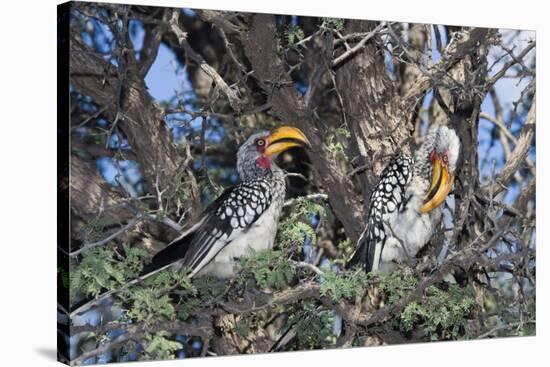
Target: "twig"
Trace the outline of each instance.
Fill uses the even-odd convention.
[[[162,38],[167,29],[166,24],[168,17],[169,11],[166,9],[162,9],[163,13],[162,22],[155,27],[149,32],[147,33],[142,49],[140,53],[140,58],[139,73],[142,78],[146,76],[157,57]]]
[[[499,175],[495,178],[494,183],[486,185],[481,188],[481,192],[486,195],[492,194],[493,196],[498,194],[503,191],[515,172],[519,169],[521,164],[525,159],[531,146],[531,142],[535,134],[536,116],[536,97],[533,97],[533,101],[527,116],[526,122],[522,128],[518,141],[514,150],[506,162]]]
[[[213,81],[220,90],[227,98],[231,106],[235,111],[240,112],[242,109],[242,102],[235,91],[229,87],[223,78],[217,73],[215,69],[205,62],[202,56],[192,49],[187,40],[187,33],[182,30],[179,25],[179,15],[180,11],[179,9],[175,9],[169,22],[170,28],[177,38],[179,45],[185,52],[188,57],[198,65],[200,69],[213,79]]]
[[[283,205],[283,207],[288,207],[293,205],[299,201],[297,200],[301,200],[299,199],[304,197],[309,200],[320,200],[327,201],[328,199],[328,195],[326,194],[320,193],[316,193],[314,194],[308,194],[308,195],[297,198],[293,198],[286,201]]]
[[[411,54],[408,48],[403,43],[401,39],[396,34],[393,30],[391,24],[388,24],[387,29],[390,36],[397,44],[399,47],[405,54],[407,58],[410,63],[415,63],[411,65],[413,65],[421,69],[421,64],[418,59],[418,58]],[[431,48],[430,50],[430,55],[431,53]]]
[[[497,81],[505,75],[508,69],[512,67],[513,65],[517,64],[517,60],[523,59],[531,50],[535,48],[536,44],[536,41],[533,41],[526,47],[516,56],[511,55],[512,59],[503,65],[503,67],[488,80],[484,87],[484,91],[489,91]]]
[[[175,334],[184,334],[188,335],[199,336],[205,339],[209,339],[213,333],[212,327],[206,318],[196,325],[177,321],[162,321],[151,325],[144,322],[135,324],[123,324],[111,323],[92,329],[89,324],[75,327],[71,327],[71,332],[76,331],[76,333],[80,332],[91,331],[101,334],[111,330],[123,330],[125,333],[110,341],[106,342],[95,349],[83,353],[75,359],[71,361],[71,365],[79,365],[87,359],[103,354],[124,343],[130,340],[138,340],[146,333],[154,333],[160,331],[166,331]]]
[[[436,42],[436,47],[439,53],[441,54],[442,50],[442,45],[441,36],[439,28],[439,26],[434,24],[432,27],[433,28]]]
[[[307,181],[307,178],[302,174],[294,172],[286,172],[285,174],[285,178],[288,177],[296,177],[301,179],[305,181]]]
[[[335,33],[339,36],[334,42],[334,47],[337,47],[343,44],[347,45],[347,41],[353,41],[359,39],[361,39],[369,35],[370,32],[360,32],[343,35],[340,35],[340,31]],[[345,48],[348,50],[352,48],[348,46]],[[382,31],[380,31],[380,35],[381,34],[385,33]]]
[[[324,276],[325,275],[323,271],[316,266],[310,263],[305,262],[301,261],[290,261],[295,267],[299,268],[303,268],[308,269],[320,276]]]
[[[90,121],[96,118],[103,113],[109,108],[111,107],[112,103],[107,103],[109,104],[105,104],[103,107],[99,109],[94,113],[88,117],[76,126],[72,127],[72,130],[83,127],[84,126]]]
[[[425,28],[426,35],[427,53],[427,59],[428,67],[431,67],[433,64],[433,58],[432,39],[431,28],[433,28],[429,25],[426,25]]]
[[[477,247],[476,245],[482,237],[480,235],[460,252],[449,258],[428,277],[424,279],[406,296],[402,298],[397,302],[379,309],[367,317],[363,316],[355,317],[348,321],[364,327],[368,327],[377,323],[382,322],[392,315],[394,315],[404,309],[410,303],[417,299],[421,298],[428,287],[441,279],[445,275],[455,266],[459,264],[465,265],[469,262],[475,261],[479,255],[494,245],[507,230],[501,227],[483,246]],[[349,313],[343,313],[344,317],[350,317]]]
[[[114,32],[118,47],[118,78],[115,96],[115,102],[116,108],[115,117],[108,132],[105,145],[108,149],[111,137],[117,126],[118,121],[122,115],[122,110],[124,85],[126,80],[128,65],[127,58],[131,59],[133,56],[127,46],[127,36],[128,16],[130,7],[126,7],[123,15],[121,32]],[[120,38],[120,34],[124,35]],[[109,68],[112,64],[108,64]]]
[[[69,253],[69,257],[74,257],[78,256],[82,252],[95,247],[102,246],[108,243],[116,238],[136,225],[143,219],[141,215],[137,217],[132,219],[123,227],[102,240],[92,243],[86,244],[79,249]]]
[[[367,34],[359,43],[349,50],[345,52],[334,60],[332,64],[332,68],[336,68],[338,67],[347,60],[352,57],[364,47],[366,43],[376,35],[384,26],[383,24],[380,24],[372,31]]]
[[[511,133],[503,122],[495,118],[484,112],[480,112],[480,117],[494,124],[499,128],[503,135],[515,145],[519,144],[518,143],[518,139]],[[535,166],[531,159],[527,155],[526,162],[531,174],[535,175]]]
[[[207,118],[204,114],[202,117],[200,138],[201,142],[201,169],[206,179],[208,184],[216,195],[220,190],[218,186],[212,181],[208,173],[208,169],[206,161],[206,137],[205,137],[207,126],[208,120],[207,122]]]
[[[529,320],[525,322],[516,322],[508,324],[505,324],[497,326],[486,332],[477,336],[477,339],[482,339],[492,335],[493,334],[499,331],[505,330],[520,326],[527,323],[528,324],[534,324],[536,320]]]
[[[92,357],[98,356],[105,353],[118,346],[128,341],[138,337],[137,333],[126,333],[119,336],[113,340],[107,343],[103,344],[97,348],[90,351],[87,351],[83,353],[77,358],[71,361],[71,366],[80,365],[86,360]]]
[[[441,83],[442,79],[448,72],[455,65],[466,55],[470,53],[472,49],[478,49],[479,43],[486,39],[489,33],[488,29],[480,28],[473,28],[464,35],[463,39],[448,44],[443,52],[440,60],[427,70],[420,69],[422,73],[416,79],[411,85],[404,95],[402,100],[409,101],[413,101],[428,89],[433,87],[437,83]]]

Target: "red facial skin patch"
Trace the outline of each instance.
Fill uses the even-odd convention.
[[[437,154],[435,149],[433,149],[430,155],[430,158],[432,162],[435,161],[436,157],[437,159]]]
[[[271,161],[267,156],[263,155],[260,156],[260,157],[256,159],[257,164],[261,167],[266,170],[271,168]]]

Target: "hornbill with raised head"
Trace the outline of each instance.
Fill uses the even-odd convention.
[[[169,267],[188,270],[189,277],[209,275],[219,278],[229,278],[235,275],[235,263],[252,249],[256,251],[273,248],[279,219],[285,198],[286,191],[285,172],[272,160],[280,153],[297,146],[310,146],[306,136],[296,127],[282,126],[271,132],[259,132],[249,137],[240,147],[237,153],[237,168],[241,183],[227,189],[212,203],[205,209],[196,223],[156,254],[138,277],[127,284],[133,284]],[[83,312],[91,306],[89,302],[72,310],[71,314]],[[113,292],[108,292],[92,302],[96,303]]]
[[[438,124],[431,127],[420,148],[415,154],[414,159],[406,155],[395,156],[382,173],[378,182],[371,195],[369,214],[365,228],[357,244],[356,250],[346,265],[350,267],[361,264],[367,272],[374,271],[390,271],[398,264],[409,258],[414,258],[417,254],[429,241],[436,227],[440,223],[442,216],[442,205],[452,188],[460,152],[460,141],[455,131],[443,125]]]
[[[164,249],[154,256],[151,263],[143,270],[142,277],[170,266],[189,269],[189,276],[202,275],[210,275],[220,278],[229,278],[234,276],[234,262],[251,249],[260,250],[273,248],[278,222],[286,194],[285,173],[273,162],[273,157],[292,147],[309,145],[307,138],[298,128],[284,126],[276,129],[272,133],[260,132],[250,136],[239,149],[237,155],[237,168],[241,182],[235,186],[228,188],[205,210],[197,223],[177,238]]]

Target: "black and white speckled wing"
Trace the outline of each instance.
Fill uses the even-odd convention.
[[[269,207],[273,200],[273,194],[270,189],[269,183],[265,177],[246,181],[225,190],[214,202],[209,205],[198,222],[186,232],[177,238],[164,249],[154,256],[151,263],[143,272],[148,273],[166,267],[179,261],[182,267],[188,267],[191,271],[191,276],[197,273],[213,259],[223,248],[240,235],[245,233],[260,217]]]
[[[193,269],[191,275],[196,273],[210,262],[223,248],[240,235],[246,233],[249,229],[269,207],[273,199],[269,184],[266,179],[261,178],[247,181],[227,190],[208,208],[205,220],[198,231],[197,239],[192,241],[191,246],[184,259],[183,266]]]
[[[386,239],[393,234],[387,232],[387,223],[390,223],[393,216],[397,216],[405,204],[405,200],[406,188],[412,178],[413,160],[405,154],[392,159],[381,175],[377,185],[371,194],[369,213],[364,230],[357,244],[356,250],[348,262],[348,268],[358,264],[362,264],[367,272],[378,269],[379,264]]]

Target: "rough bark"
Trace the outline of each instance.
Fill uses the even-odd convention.
[[[321,122],[311,115],[307,113],[302,96],[295,89],[278,52],[279,47],[276,34],[275,19],[273,15],[263,14],[253,14],[249,20],[250,24],[242,40],[246,55],[254,71],[253,75],[264,92],[272,106],[272,111],[282,122],[296,125],[303,130],[313,146],[309,155],[312,162],[316,177],[329,196],[330,203],[336,214],[342,222],[347,233],[353,238],[357,238],[362,230],[360,220],[362,211],[361,204],[357,202],[354,189],[346,173],[342,171],[331,156],[325,144],[324,130]]]
[[[395,97],[397,91],[389,77],[383,58],[383,54],[376,43],[368,43],[362,52],[350,60],[336,71],[336,81],[344,101],[345,114],[353,139],[349,158],[358,161],[357,165],[366,167],[361,174],[363,178],[362,196],[367,199],[376,179],[393,154],[397,153],[401,150],[406,153],[410,153],[410,147],[404,144],[410,135],[411,125],[401,106],[400,100]],[[365,32],[372,31],[376,25],[362,21],[348,21],[346,28],[346,33]]]
[[[106,113],[117,125],[127,138],[136,155],[138,164],[150,190],[158,186],[162,190],[167,189],[166,197],[175,190],[178,185],[184,183],[188,194],[185,206],[191,210],[192,218],[200,206],[198,190],[195,178],[186,160],[178,153],[169,130],[163,120],[161,110],[153,101],[147,90],[142,77],[140,77],[138,71],[131,66],[126,71],[119,100],[116,89],[119,88],[120,77],[112,65],[102,59],[77,39],[73,37],[71,41],[70,78],[71,84],[83,94],[91,96],[96,104],[107,107]]]
[[[98,171],[94,162],[85,160],[73,154],[70,161],[71,165],[70,185],[71,199],[70,203],[71,211],[71,224],[72,238],[77,239],[84,243],[89,242],[85,234],[87,224],[96,219],[102,218],[113,224],[106,226],[103,236],[107,238],[110,232],[116,231],[125,223],[135,220],[137,214],[135,209],[131,209],[132,205],[122,191],[108,185]],[[139,221],[135,226],[118,236],[113,243],[129,243],[144,248],[153,253],[159,250],[177,234],[157,221]],[[74,251],[77,247],[70,245],[70,252]]]

